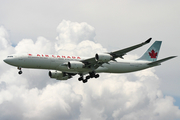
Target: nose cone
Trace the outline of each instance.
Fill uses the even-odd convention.
[[[15,59],[14,55],[11,55],[7,56],[7,58],[3,60],[4,62],[10,65],[16,66],[16,61],[17,63],[16,57]]]
[[[14,65],[14,60],[11,58],[7,58],[3,60],[4,62],[10,65]]]
[[[3,61],[8,64],[10,64],[10,60],[8,59],[4,59]]]

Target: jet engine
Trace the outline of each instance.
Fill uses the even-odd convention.
[[[50,78],[54,78],[58,80],[66,80],[70,78],[71,78],[71,77],[60,71],[49,71],[49,76]]]
[[[95,60],[101,62],[107,62],[111,60],[112,60],[113,57],[109,54],[96,54],[95,56]]]
[[[77,61],[69,61],[68,64],[68,69],[77,69],[82,68],[86,65],[84,63]]]

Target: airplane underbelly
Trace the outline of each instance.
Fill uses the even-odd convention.
[[[86,68],[82,68],[74,69],[70,69],[66,66],[60,66],[55,69],[58,70],[70,73],[80,73],[91,72],[93,70]]]

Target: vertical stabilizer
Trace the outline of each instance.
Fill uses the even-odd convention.
[[[142,57],[137,60],[140,60],[154,61],[156,61],[157,60],[161,45],[162,41],[155,41],[148,50],[144,53]]]

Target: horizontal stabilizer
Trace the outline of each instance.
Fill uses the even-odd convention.
[[[160,65],[161,63],[173,58],[178,57],[176,56],[172,56],[170,57],[169,57],[159,60],[149,63],[148,65],[153,66]]]

